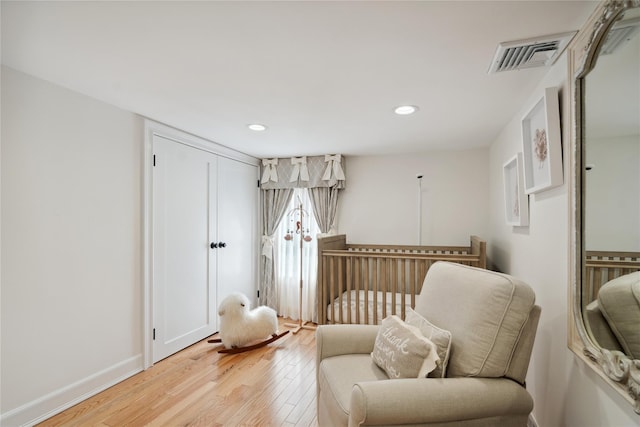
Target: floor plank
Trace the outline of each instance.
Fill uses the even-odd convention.
[[[62,426],[78,427],[91,426],[117,427],[124,426],[214,426],[259,425],[316,427],[315,348],[315,331],[303,329],[296,334],[288,334],[268,346],[248,352],[231,355],[218,354],[217,350],[222,348],[221,344],[210,344],[204,340],[156,364],[152,367],[110,388],[39,424],[43,427]],[[280,319],[281,331],[288,329],[283,326],[284,320]]]

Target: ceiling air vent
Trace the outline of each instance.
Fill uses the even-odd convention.
[[[529,68],[548,66],[552,65],[560,55],[573,37],[577,32],[573,32],[563,33],[523,40],[500,43],[497,50],[488,72],[490,74],[505,71],[517,70]]]
[[[602,46],[600,54],[605,55],[613,53],[627,42],[631,40],[640,28],[640,18],[623,20],[615,24],[609,32],[603,45]]]

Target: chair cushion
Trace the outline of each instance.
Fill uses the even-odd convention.
[[[350,354],[326,358],[320,364],[318,370],[318,379],[320,394],[318,398],[324,404],[333,425],[347,425],[350,411],[350,400],[353,387],[357,382],[383,380],[388,378],[384,371],[375,364],[369,354]]]
[[[450,332],[434,325],[418,313],[409,307],[407,307],[405,322],[410,325],[418,327],[423,335],[435,344],[440,361],[435,369],[427,375],[428,377],[441,378],[445,378],[448,363],[452,337]]]
[[[446,377],[457,376],[501,377],[506,375],[518,341],[535,303],[535,294],[527,284],[511,276],[477,268],[446,262],[437,262],[429,270],[425,278],[422,290],[416,301],[415,311],[434,324],[451,332],[452,339]]]
[[[436,345],[427,338],[423,336],[419,328],[405,323],[397,315],[391,315],[383,320],[377,335],[371,356],[374,362],[385,371],[389,378],[425,378],[427,374],[435,369],[439,360]]]
[[[588,304],[584,313],[586,319],[585,326],[590,336],[594,338],[596,342],[600,347],[611,350],[623,351],[619,343],[607,321],[601,311],[599,306],[598,299]]]
[[[634,359],[640,358],[640,334],[638,334],[638,326],[640,323],[640,272],[636,272],[616,278],[608,282],[601,287],[598,297],[599,307],[616,337],[627,355]]]

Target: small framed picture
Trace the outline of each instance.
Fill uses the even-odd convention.
[[[546,89],[543,97],[537,101],[522,120],[522,136],[524,171],[524,186],[526,194],[532,194],[563,184],[560,124],[559,117],[558,94],[556,87]]]
[[[519,153],[503,165],[504,188],[505,210],[505,217],[507,225],[518,226],[529,226],[529,214],[528,197],[524,191],[523,166],[523,154]]]

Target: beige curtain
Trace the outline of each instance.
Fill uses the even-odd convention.
[[[331,232],[334,228],[335,217],[336,215],[339,190],[337,186],[332,187],[324,187],[310,188],[309,190],[311,202],[313,209],[314,216],[322,233],[326,234]]]
[[[293,194],[293,189],[273,189],[263,190],[263,215],[262,224],[264,232],[262,239],[261,271],[260,292],[260,304],[268,306],[277,310],[278,300],[277,289],[275,285],[274,262],[274,248],[273,244],[274,234],[287,209],[289,203]]]

